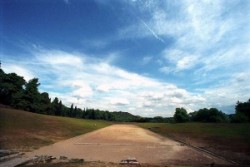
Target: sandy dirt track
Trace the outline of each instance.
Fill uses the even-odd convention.
[[[112,125],[108,127],[86,134],[82,135],[47,146],[41,148],[32,152],[26,154],[30,157],[37,155],[52,155],[57,157],[61,156],[65,156],[69,158],[82,158],[88,161],[95,161],[112,162],[119,163],[122,159],[130,157],[135,157],[140,163],[159,164],[208,164],[212,163],[221,164],[227,164],[227,163],[219,159],[197,151],[190,148],[179,143],[149,131],[133,125],[121,124],[116,125]]]

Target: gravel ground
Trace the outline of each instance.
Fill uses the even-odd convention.
[[[47,146],[41,148],[32,152],[26,153],[25,157],[30,158],[36,155],[49,155],[57,157],[64,156],[71,158],[82,158],[86,161],[101,161],[107,163],[111,162],[114,163],[119,163],[123,159],[132,157],[137,159],[141,163],[145,164],[160,165],[162,164],[173,165],[177,164],[182,165],[206,165],[214,163],[216,164],[227,165],[227,162],[190,148],[170,139],[161,136],[152,132],[133,125],[121,124],[117,125],[114,125],[89,133],[66,140]]]

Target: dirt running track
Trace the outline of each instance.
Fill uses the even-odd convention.
[[[120,125],[112,125],[108,127],[86,134],[79,136],[44,147],[27,154],[28,157],[32,157],[36,155],[52,155],[57,157],[61,156],[65,156],[69,158],[82,158],[88,161],[93,161],[114,162],[119,163],[121,159],[131,157],[135,157],[140,163],[155,164],[178,164],[203,165],[212,163],[221,164],[227,164],[227,162],[192,149],[179,143],[169,139],[161,136],[150,131],[143,129],[133,125],[118,124]]]

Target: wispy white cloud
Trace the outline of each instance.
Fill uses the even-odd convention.
[[[208,104],[218,107],[229,106],[236,103],[238,100],[241,101],[246,101],[250,97],[248,92],[250,92],[250,85],[249,87],[250,79],[250,72],[245,72],[247,73],[241,73],[233,74],[227,81],[221,82],[218,86],[205,89],[204,90],[204,94],[206,97]],[[231,112],[235,109],[231,108]]]
[[[191,55],[190,53],[180,50],[175,49],[169,50],[171,49],[167,49],[162,52],[162,56],[165,60],[166,61],[168,66],[164,66],[159,68],[160,71],[165,73],[167,74],[171,72],[178,72],[184,70],[192,69],[198,62],[199,64],[198,58],[200,57],[197,55]]]
[[[45,63],[50,64],[53,66],[54,65],[68,66],[72,66],[79,67],[79,68],[83,66],[83,59],[78,57],[80,57],[80,56],[76,54],[71,54],[61,51],[55,50],[49,51],[49,52],[45,50],[45,51],[36,52],[35,54],[38,60],[40,60],[41,63]]]
[[[91,48],[91,49],[93,48],[98,49],[102,49],[106,47],[106,46],[110,44],[111,40],[110,42],[111,39],[107,39],[107,37],[105,40],[101,39],[89,40],[91,39],[86,40],[82,40],[81,42],[82,46],[89,49]]]
[[[143,57],[142,64],[144,65],[148,65],[146,64],[150,63],[150,61],[154,58],[151,56],[147,56]]]
[[[183,1],[145,1],[131,2],[131,5],[134,9],[139,11],[138,14],[145,16],[144,19],[145,26],[150,27],[150,30],[155,34],[162,37],[171,37],[176,40],[173,47],[167,47],[164,52],[173,52],[173,48],[176,50],[181,51],[181,53],[171,53],[172,55],[166,54],[162,57],[169,59],[173,63],[173,67],[169,67],[169,64],[162,64],[162,67],[159,67],[160,71],[166,71],[166,67],[172,68],[173,72],[180,71],[192,68],[198,63],[200,67],[204,64],[206,69],[220,66],[223,62],[223,65],[229,67],[241,61],[241,63],[246,64],[250,61],[243,63],[243,58],[249,54],[249,43],[250,39],[249,30],[250,24],[249,19],[245,19],[250,15],[247,6],[249,7],[250,3],[245,1],[212,1],[208,0],[202,1],[185,0]],[[124,37],[126,38],[130,36],[142,38],[149,35],[137,22],[132,25],[127,27],[130,31],[125,31]],[[222,53],[227,51],[227,54]],[[172,56],[173,54],[178,54],[174,56]],[[224,55],[219,55],[220,53]]]
[[[107,99],[109,100],[111,105],[123,105],[121,106],[125,105],[128,105],[129,104],[129,100],[125,98],[114,97],[112,98]]]
[[[189,111],[193,111],[205,107],[221,107],[225,105],[232,105],[235,101],[235,99],[244,100],[248,95],[244,93],[246,89],[249,90],[249,73],[235,73],[231,79],[230,83],[225,86],[226,82],[222,83],[215,87],[205,88],[198,91],[200,93],[194,93],[170,83],[160,81],[123,70],[110,64],[105,63],[100,59],[92,60],[88,61],[89,57],[84,54],[80,56],[70,53],[59,51],[62,57],[58,56],[57,52],[48,50],[42,55],[40,51],[38,51],[39,57],[35,61],[35,63],[27,64],[21,68],[9,68],[8,72],[15,72],[23,76],[22,70],[29,74],[32,69],[37,68],[30,77],[35,76],[40,76],[40,82],[46,84],[42,91],[48,91],[52,97],[58,97],[69,106],[72,102],[79,107],[100,108],[100,109],[117,111],[118,110],[128,111],[134,114],[148,116],[154,116],[159,115],[168,116],[172,116],[176,107],[184,107]],[[52,63],[46,59],[47,55],[51,55],[49,60],[63,59],[64,55],[80,60],[78,65],[84,66],[84,68],[79,68],[77,65],[73,66],[63,65],[59,63]],[[52,75],[44,74],[41,69],[44,69]],[[18,66],[22,62],[16,62],[15,65]],[[10,63],[9,67],[15,66]],[[45,89],[47,85],[49,89]],[[227,98],[227,102],[225,102],[225,98]],[[42,59],[43,55],[45,59]]]
[[[179,72],[188,76],[189,83],[186,78],[179,78],[185,82],[187,86],[193,87],[192,83],[198,87],[193,90],[198,91],[201,98],[208,106],[217,105],[215,106],[233,105],[237,99],[247,99],[249,89],[245,82],[240,82],[232,81],[236,78],[244,78],[247,72],[250,71],[250,61],[249,57],[250,53],[250,31],[249,33],[250,22],[249,18],[250,14],[249,10],[250,4],[248,1],[228,1],[224,0],[218,1],[206,0],[202,1],[190,0],[185,0],[181,1],[134,1],[136,2],[127,1],[134,10],[136,14],[143,18],[144,25],[135,22],[122,30],[121,37],[127,38],[131,37],[138,38],[147,38],[150,34],[142,26],[149,27],[151,34],[155,34],[164,39],[170,37],[175,40],[171,47],[167,46],[165,49],[158,53],[157,61],[159,65],[158,70],[167,75],[178,75]],[[170,102],[182,103],[180,99],[170,98]],[[200,86],[203,90],[198,90]],[[191,103],[190,108],[194,105]]]
[[[6,73],[18,72],[19,75],[24,77],[25,80],[28,81],[31,79],[36,77],[34,73],[30,70],[26,69],[26,67],[22,65],[18,65],[10,63],[5,63],[2,68],[4,69]]]
[[[68,0],[63,0],[65,4],[70,4],[70,1]]]
[[[163,73],[168,74],[174,71],[173,70],[173,69],[168,66],[162,66],[164,67],[160,67],[159,70],[159,71]]]
[[[39,77],[42,84],[42,91],[46,91],[50,93],[52,97],[58,96],[63,102],[69,106],[72,102],[79,107],[99,108],[100,109],[117,111],[118,110],[128,111],[134,114],[147,116],[146,115],[156,116],[155,115],[171,116],[174,112],[174,108],[182,106],[187,108],[190,111],[194,110],[204,103],[205,103],[205,99],[196,98],[201,96],[199,96],[166,82],[161,82],[157,80],[134,73],[129,72],[105,62],[105,59],[94,59],[84,54],[81,55],[62,51],[48,50],[39,51],[32,53],[36,55],[36,58],[33,62],[23,67],[26,71],[32,71],[32,69],[36,68],[33,75]],[[12,68],[10,71],[22,75],[19,69]],[[20,63],[22,62],[16,62],[17,66]],[[46,73],[42,72],[46,69]]]
[[[197,60],[198,59],[194,56],[188,56],[184,57],[179,60],[178,61],[176,65],[177,70],[184,70],[189,69],[194,66]]]

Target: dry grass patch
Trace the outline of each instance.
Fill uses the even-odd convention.
[[[25,111],[6,108],[0,108],[0,134],[1,132],[0,141],[0,149],[15,149],[25,151],[35,149],[45,145],[51,144],[55,142],[73,137],[82,134],[87,133],[94,130],[105,127],[111,124],[110,122],[104,121],[88,120],[60,117],[44,115],[27,112]]]

